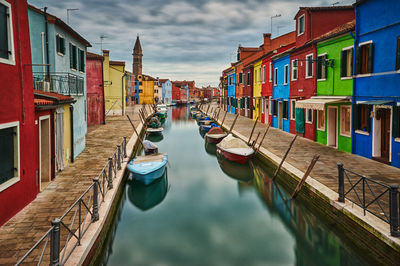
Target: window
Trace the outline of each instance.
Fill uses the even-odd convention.
[[[260,67],[258,72],[259,76],[258,79],[258,83],[261,83],[262,79],[262,75],[261,71],[262,73],[262,68]]]
[[[296,60],[292,60],[292,80],[297,80],[298,76],[298,61]]]
[[[311,109],[306,109],[306,122],[309,123],[313,123],[313,110]]]
[[[321,55],[320,54],[317,58],[317,68],[316,66],[317,74],[317,80],[326,80],[327,76],[327,55],[325,54]]]
[[[143,93],[143,90],[141,89],[139,89],[139,93]]]
[[[69,45],[70,57],[70,68],[76,70],[77,70],[77,47],[74,45],[70,43]]]
[[[284,67],[284,84],[287,85],[289,81],[289,67],[290,66],[286,65]]]
[[[303,15],[299,17],[298,22],[298,35],[300,35],[304,33],[305,27],[305,15]]]
[[[275,68],[274,79],[274,86],[277,86],[278,84],[277,78],[278,74],[278,68]]]
[[[243,74],[241,71],[239,74],[239,79],[238,77],[239,83],[240,84],[244,83],[243,82],[242,78],[243,80]]]
[[[309,78],[313,76],[313,55],[311,54],[306,56],[306,78]]]
[[[283,119],[286,119],[287,121],[288,117],[288,101],[286,100],[284,101],[283,102]]]
[[[273,105],[272,99],[273,98],[269,97],[269,108],[270,106],[269,111],[269,115],[272,115],[272,103]]]
[[[57,53],[61,55],[65,55],[65,40],[62,36],[58,35],[56,35],[56,49]]]
[[[0,0],[0,63],[14,64],[14,53],[13,40],[12,23],[11,4],[3,0]]]
[[[296,111],[295,108],[296,110],[295,105],[296,101],[295,100],[291,100],[291,105],[290,114],[291,120],[295,120],[296,117],[295,116]]]
[[[353,105],[353,113],[354,111],[353,120],[353,126],[354,130],[357,130],[365,132],[370,132],[370,127],[371,122],[370,115],[371,108],[370,105],[362,104],[355,104],[357,105]]]
[[[78,52],[79,62],[79,71],[84,72],[85,72],[85,54],[83,50],[79,49],[78,48],[79,54]]]
[[[10,186],[19,180],[19,122],[11,122],[11,123],[0,124],[0,151],[1,149],[0,158],[0,191],[1,191]]]
[[[247,73],[247,84],[249,87],[250,83],[250,75],[251,77],[250,73],[251,75],[250,71],[248,72]]]
[[[262,83],[265,83],[265,64],[262,68]]]
[[[341,52],[341,77],[350,77],[352,76],[353,68],[353,59],[352,61],[353,55],[353,48],[349,48],[351,49],[343,49]]]
[[[396,64],[395,69],[398,70],[400,69],[400,36],[398,37],[397,38],[397,43],[396,58]]]
[[[373,57],[373,43],[371,42],[367,42],[369,43],[359,44],[361,45],[356,48],[356,74],[367,74],[372,73]]]
[[[254,83],[257,83],[257,69],[254,69]]]
[[[393,109],[393,113],[392,130],[392,135],[394,139],[395,137],[397,142],[398,140],[396,139],[400,138],[400,106],[394,106]]]
[[[240,52],[238,52],[237,55],[237,61],[240,61]]]
[[[272,64],[271,62],[269,65],[269,81],[272,82],[272,77],[273,75],[272,70],[273,72]]]
[[[346,136],[350,137],[351,135],[351,106],[341,106],[340,111],[340,134]]]
[[[317,129],[320,130],[325,131],[325,110],[318,110],[317,113]]]
[[[276,100],[272,100],[272,110],[273,108],[272,112],[273,116],[275,116],[276,118],[278,111],[277,113],[277,109],[278,105],[277,107],[277,101]]]

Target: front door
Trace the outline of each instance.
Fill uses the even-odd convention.
[[[327,122],[327,144],[328,146],[337,147],[337,108],[335,107],[328,107]]]
[[[39,190],[42,191],[47,185],[51,179],[51,148],[50,125],[50,116],[39,117],[39,144],[40,142],[39,149],[40,149],[39,154],[40,163],[39,174]]]
[[[391,114],[390,109],[378,109],[381,114],[380,113],[381,127],[381,159],[385,162],[389,162],[390,144],[390,116]]]
[[[278,128],[281,129],[282,129],[283,111],[283,102],[281,101],[279,101],[278,110]]]

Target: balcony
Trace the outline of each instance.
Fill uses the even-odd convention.
[[[48,74],[41,72],[34,72],[33,75],[34,89],[36,90],[52,92],[70,96],[73,95],[84,95],[84,78],[70,73],[52,73]]]

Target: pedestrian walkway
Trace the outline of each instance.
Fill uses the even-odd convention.
[[[106,125],[96,125],[93,130],[90,128],[86,137],[86,148],[77,158],[74,163],[69,165],[65,170],[59,173],[56,177],[42,192],[38,194],[36,199],[32,202],[0,228],[0,265],[4,265],[15,264],[43,235],[51,226],[52,220],[61,216],[79,197],[92,183],[92,179],[98,175],[108,161],[108,157],[113,154],[118,144],[120,144],[124,136],[129,139],[134,132],[126,116],[111,116],[106,118]],[[136,106],[128,107],[127,114],[129,114],[135,125],[141,123],[137,112],[141,106]]]

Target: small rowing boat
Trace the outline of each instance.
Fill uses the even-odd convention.
[[[249,160],[254,154],[254,149],[248,146],[247,143],[240,139],[229,134],[228,136],[224,138],[221,142],[217,144],[217,152],[221,154],[228,160],[242,164],[243,164]]]
[[[142,156],[138,156],[133,159],[129,162],[127,167],[130,172],[132,172],[134,178],[142,182],[146,185],[151,183],[162,176],[165,170],[165,167],[167,163],[167,154],[154,154],[152,155]]]

